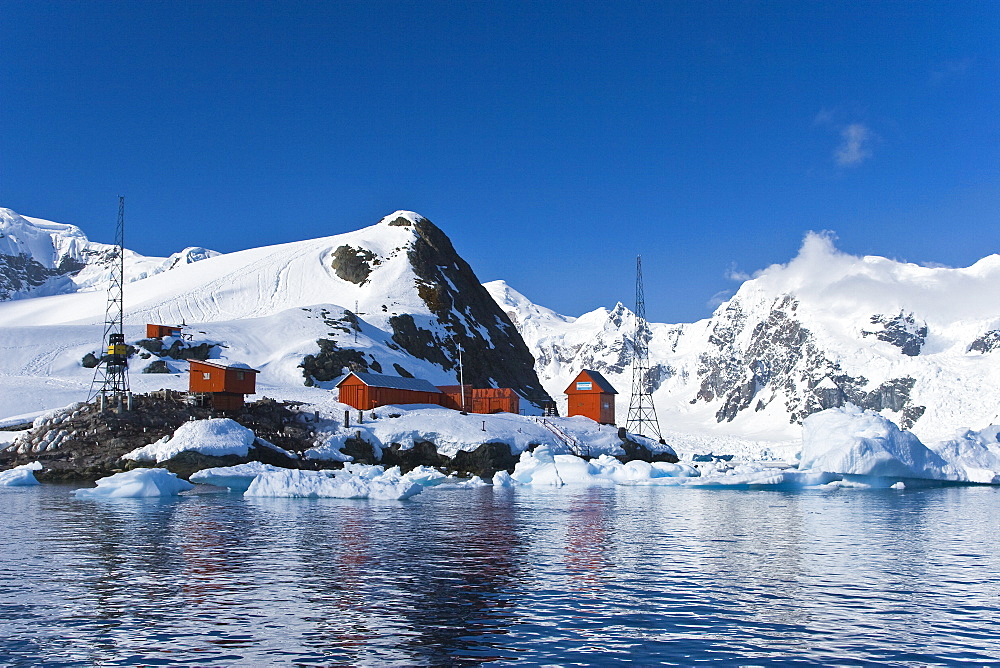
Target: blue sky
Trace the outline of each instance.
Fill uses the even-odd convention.
[[[739,286],[735,276],[793,258],[807,230],[833,230],[843,251],[955,266],[967,265],[1000,247],[1000,7],[994,2],[361,2],[0,2],[5,37],[0,75],[0,204],[21,213],[79,225],[96,241],[112,240],[119,193],[125,195],[129,248],[159,256],[196,244],[225,252],[358,229],[397,209],[415,209],[442,227],[483,281],[503,278],[535,301],[570,315],[634,298],[634,255],[643,254],[648,317],[664,323],[707,317],[713,302]]]

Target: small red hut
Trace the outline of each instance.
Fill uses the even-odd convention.
[[[603,424],[615,425],[615,396],[617,392],[605,378],[598,371],[583,369],[564,391],[568,398],[567,416],[581,415]]]
[[[182,327],[178,326],[174,326],[157,324],[150,324],[146,323],[146,338],[161,338],[165,336],[173,336],[177,337],[181,336],[182,331]]]
[[[360,372],[352,372],[336,384],[339,391],[339,401],[360,410],[369,410],[379,406],[393,404],[429,404],[440,405],[442,392],[428,381],[422,379]]]
[[[244,403],[244,394],[255,394],[255,384],[257,371],[242,363],[226,364],[220,361],[210,361],[190,360],[189,383],[189,394],[205,394],[210,397],[213,408],[220,410],[240,410]]]

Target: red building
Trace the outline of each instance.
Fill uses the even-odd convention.
[[[463,386],[454,385],[452,386],[437,386],[442,393],[441,405],[456,410],[463,410],[462,393],[463,387],[465,395],[464,409],[468,412],[486,414],[504,412],[519,413],[519,396],[512,388],[473,388],[468,385]]]
[[[146,324],[146,338],[161,338],[165,336],[181,336],[182,327],[178,326],[174,326],[154,324]]]
[[[255,384],[257,371],[242,363],[225,364],[221,362],[190,360],[189,383],[189,393],[209,395],[213,408],[220,410],[237,410],[243,407],[245,394],[255,394]]]
[[[568,398],[567,416],[581,415],[603,424],[615,425],[615,396],[617,392],[605,378],[597,371],[583,369],[564,391]]]
[[[421,379],[360,372],[353,372],[336,384],[339,391],[338,401],[360,410],[370,410],[379,406],[393,404],[429,404],[440,405],[442,392],[428,381]]]
[[[369,373],[353,372],[336,384],[340,402],[361,410],[370,410],[376,407],[386,405],[427,404],[438,405],[455,410],[463,410],[463,392],[465,400],[464,409],[471,413],[519,412],[519,395],[511,388],[493,388],[477,389],[467,385],[458,385],[435,387],[427,380]]]

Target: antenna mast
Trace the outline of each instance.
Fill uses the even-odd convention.
[[[661,435],[648,381],[649,365],[648,344],[651,334],[645,315],[644,295],[641,258],[640,254],[636,262],[635,332],[633,342],[633,357],[632,368],[633,372],[632,391],[626,427],[628,431],[642,435],[647,431],[662,443],[663,439]]]
[[[120,196],[115,243],[112,259],[105,318],[105,325],[102,346],[104,353],[96,368],[90,391],[89,401],[100,395],[103,404],[107,398],[116,399],[121,403],[130,398],[130,392],[128,372],[128,348],[125,342],[123,330],[124,243],[124,197]]]

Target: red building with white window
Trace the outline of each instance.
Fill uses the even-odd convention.
[[[227,364],[221,361],[210,361],[190,360],[189,383],[189,393],[208,395],[215,410],[238,410],[243,408],[245,395],[255,393],[255,384],[257,371],[243,363],[233,363]]]
[[[583,369],[564,391],[568,398],[567,416],[581,415],[603,424],[615,425],[615,396],[617,392],[605,378],[598,371]]]

